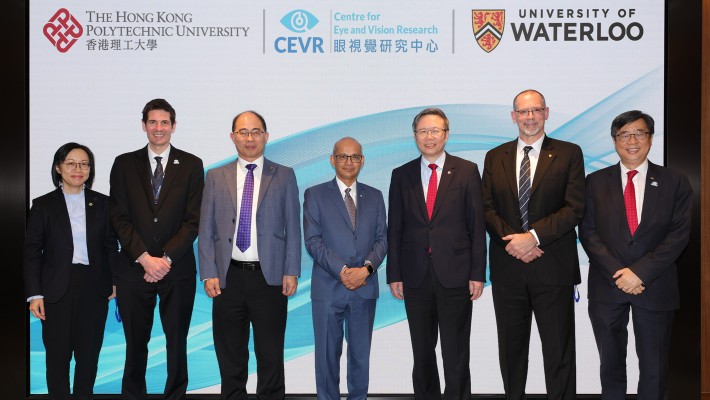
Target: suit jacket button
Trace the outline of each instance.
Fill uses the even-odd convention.
[[[153,222],[157,223],[158,222],[158,218],[157,217],[153,219]]]
[[[232,221],[234,223],[236,223],[236,219],[233,218]]]
[[[229,242],[231,243],[232,242],[232,238],[229,238],[228,241]]]
[[[353,261],[356,259],[353,257],[351,257],[350,260]]]
[[[433,226],[430,225],[429,228],[431,230],[433,230]]]
[[[158,242],[158,238],[157,237],[153,237],[154,242],[158,243],[156,242]]]

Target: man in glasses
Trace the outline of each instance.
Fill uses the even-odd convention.
[[[386,213],[382,192],[356,180],[365,162],[361,146],[354,138],[346,137],[335,143],[330,161],[335,170],[335,179],[307,189],[304,195],[304,235],[306,247],[314,262],[311,283],[312,310],[315,342],[315,365],[317,397],[324,400],[340,399],[340,358],[345,328],[345,335],[348,345],[347,379],[348,399],[366,399],[369,385],[369,359],[376,304],[379,293],[377,270],[387,252],[386,225]]]
[[[165,99],[153,99],[142,110],[142,128],[147,133],[148,145],[136,151],[117,156],[113,165],[110,177],[111,218],[121,245],[117,276],[117,300],[126,339],[126,358],[122,384],[122,400],[146,399],[146,373],[148,349],[157,297],[160,297],[159,310],[166,343],[167,377],[163,395],[165,399],[184,399],[188,383],[187,354],[186,342],[194,304],[196,267],[193,244],[197,236],[204,178],[203,164],[200,159],[171,145],[171,137],[176,128],[175,110]]]
[[[692,189],[686,176],[676,171],[654,164],[647,159],[653,140],[654,122],[652,117],[640,111],[634,110],[620,114],[611,123],[611,136],[621,162],[588,175],[586,183],[586,211],[579,229],[581,241],[590,261],[588,282],[589,314],[599,352],[602,398],[624,398],[627,390],[626,362],[629,314],[631,310],[640,374],[637,395],[640,399],[663,399],[668,397],[666,379],[669,346],[673,317],[679,306],[679,294],[676,261],[688,243],[691,225]]]
[[[574,288],[580,281],[576,228],[584,213],[584,171],[582,150],[577,145],[548,137],[545,131],[545,123],[550,113],[542,94],[535,90],[525,90],[514,98],[511,118],[518,128],[518,137],[491,150],[486,154],[483,175],[483,191],[487,230],[490,236],[490,274],[498,334],[499,361],[507,399],[525,399],[529,347],[532,318],[534,314],[541,340],[548,399],[574,400],[576,392]]]
[[[237,160],[220,167],[209,170],[206,177],[204,196],[202,203],[198,245],[201,277],[207,295],[213,299],[213,326],[214,344],[221,377],[221,393],[223,399],[247,399],[246,387],[248,374],[250,323],[253,330],[257,369],[256,395],[260,399],[283,399],[285,395],[284,366],[284,345],[288,297],[296,293],[301,260],[300,208],[296,178],[293,169],[274,163],[263,156],[269,136],[264,118],[254,111],[246,111],[237,115],[232,122],[230,137],[236,148],[238,156]]]
[[[443,362],[445,386],[443,399],[470,399],[471,383],[469,364],[472,302],[481,296],[486,276],[485,223],[484,219],[480,175],[476,164],[449,154],[444,151],[449,135],[449,121],[443,111],[437,108],[426,108],[414,118],[412,125],[414,138],[421,156],[393,170],[389,194],[387,281],[394,297],[404,301],[413,349],[413,384],[415,399],[441,399],[442,395],[435,351],[439,335]]]

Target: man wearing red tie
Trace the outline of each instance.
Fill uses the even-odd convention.
[[[440,334],[445,384],[443,399],[469,399],[471,391],[469,364],[472,302],[481,296],[485,280],[485,227],[482,199],[481,178],[476,164],[448,154],[444,149],[449,136],[449,121],[442,110],[428,107],[415,117],[412,125],[416,143],[422,156],[393,170],[389,193],[387,279],[393,296],[404,301],[408,320],[413,351],[413,388],[416,399],[441,399],[442,395],[437,365],[435,348]]]
[[[667,399],[666,375],[671,328],[675,310],[679,308],[679,291],[675,261],[684,249],[689,239],[692,207],[692,190],[687,177],[676,171],[654,164],[646,159],[652,144],[655,121],[647,114],[635,110],[623,113],[615,118],[611,126],[611,135],[621,162],[591,174],[586,178],[586,211],[580,227],[580,239],[590,261],[588,282],[589,314],[599,352],[602,399],[624,399],[627,390],[626,361],[629,314],[631,310],[640,374],[637,393],[639,399]]]

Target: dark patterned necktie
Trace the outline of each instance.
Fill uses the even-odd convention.
[[[247,250],[250,246],[251,222],[251,218],[254,188],[254,178],[253,171],[256,167],[256,164],[246,164],[247,172],[243,190],[242,197],[237,235],[236,246],[243,252]]]
[[[530,197],[531,181],[529,151],[533,148],[530,146],[524,146],[524,156],[521,162],[520,168],[519,187],[519,206],[521,218],[521,222],[522,230],[525,232],[529,231],[528,220],[528,208]]]
[[[350,194],[351,188],[346,188],[345,191],[345,203],[349,216],[351,223],[353,228],[355,228],[356,218],[356,214],[357,212],[355,203],[353,199]]]
[[[154,204],[157,205],[160,192],[163,183],[164,177],[164,172],[163,167],[161,161],[163,157],[157,156],[153,158],[157,161],[157,164],[155,170],[152,177],[152,182],[154,198]]]

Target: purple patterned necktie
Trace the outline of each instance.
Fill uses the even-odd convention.
[[[247,250],[250,246],[251,222],[251,217],[254,189],[254,178],[253,171],[256,167],[256,164],[248,164],[246,167],[248,171],[245,180],[242,197],[237,235],[236,246],[243,252]]]

